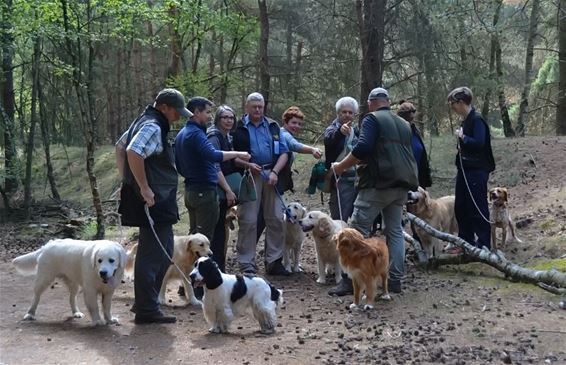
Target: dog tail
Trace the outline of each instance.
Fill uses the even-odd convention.
[[[137,254],[138,244],[136,243],[128,250],[126,254],[127,258],[125,267],[124,272],[128,277],[133,278],[136,254]]]
[[[37,250],[30,253],[19,256],[12,260],[12,262],[16,269],[19,273],[25,276],[34,275],[37,273],[37,265],[38,259],[42,252],[43,248]]]
[[[270,289],[271,293],[270,299],[280,305],[282,305],[284,302],[283,295],[283,291],[279,289],[277,289],[271,284],[269,284]]]

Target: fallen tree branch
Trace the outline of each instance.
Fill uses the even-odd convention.
[[[514,280],[538,285],[542,283],[555,288],[566,288],[566,274],[555,269],[545,270],[537,270],[524,268],[507,260],[502,253],[493,253],[486,249],[481,249],[474,246],[462,239],[447,233],[438,231],[423,220],[407,212],[407,218],[416,225],[424,230],[429,234],[441,240],[450,242],[464,249],[465,253],[462,258],[454,259],[459,261],[453,263],[464,263],[460,261],[473,262],[481,262],[493,267]],[[445,262],[449,259],[435,259],[439,264]],[[471,258],[464,258],[467,256]]]

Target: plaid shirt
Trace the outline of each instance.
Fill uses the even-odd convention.
[[[120,138],[116,144],[118,147],[125,148],[127,151],[132,150],[145,159],[155,154],[161,153],[163,150],[163,146],[161,138],[161,131],[158,125],[153,121],[149,121],[143,125],[140,129],[132,138],[132,139],[126,147],[126,143],[129,130],[126,131]]]

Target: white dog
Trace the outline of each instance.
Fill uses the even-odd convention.
[[[50,241],[38,250],[18,257],[12,261],[18,271],[26,276],[36,274],[34,293],[32,304],[23,320],[34,320],[40,297],[47,287],[58,277],[62,278],[70,290],[70,301],[73,317],[78,318],[84,317],[77,307],[76,298],[80,286],[83,290],[84,300],[94,325],[103,325],[109,323],[118,323],[118,319],[111,315],[111,302],[114,291],[121,282],[126,261],[126,252],[119,243],[105,240],[93,241],[87,241],[68,239],[55,239]],[[100,316],[98,305],[98,294],[102,296],[103,320]]]
[[[312,211],[307,213],[306,217],[300,220],[299,223],[305,233],[311,230],[314,239],[317,258],[318,270],[318,276],[317,283],[326,284],[326,274],[328,269],[334,269],[336,283],[339,283],[341,279],[341,269],[338,252],[336,248],[336,243],[333,237],[336,233],[342,229],[347,227],[347,223],[340,220],[332,220],[330,216],[320,211]]]
[[[300,272],[301,270],[299,266],[302,244],[306,236],[299,224],[299,220],[305,216],[306,210],[299,202],[293,202],[288,205],[286,210],[285,217],[286,226],[285,235],[285,245],[283,255],[283,264],[288,272]]]
[[[259,277],[225,274],[220,271],[217,265],[211,258],[201,257],[197,261],[193,270],[190,275],[191,282],[196,286],[204,286],[203,308],[205,319],[210,326],[209,331],[213,333],[226,333],[235,315],[243,315],[247,309],[251,308],[254,316],[260,325],[261,333],[268,334],[274,333],[277,319],[276,310],[277,304],[283,304],[282,291],[275,288],[264,279]]]

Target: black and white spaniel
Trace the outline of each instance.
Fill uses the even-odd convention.
[[[277,289],[264,279],[259,277],[227,274],[222,273],[215,262],[207,257],[201,257],[196,261],[195,266],[190,275],[190,280],[194,286],[204,286],[203,309],[205,319],[210,326],[209,331],[213,333],[227,333],[230,324],[236,315],[243,315],[247,308],[251,308],[254,316],[259,322],[261,333],[266,334],[274,333],[277,319],[276,310],[277,304],[283,304],[282,290]]]

